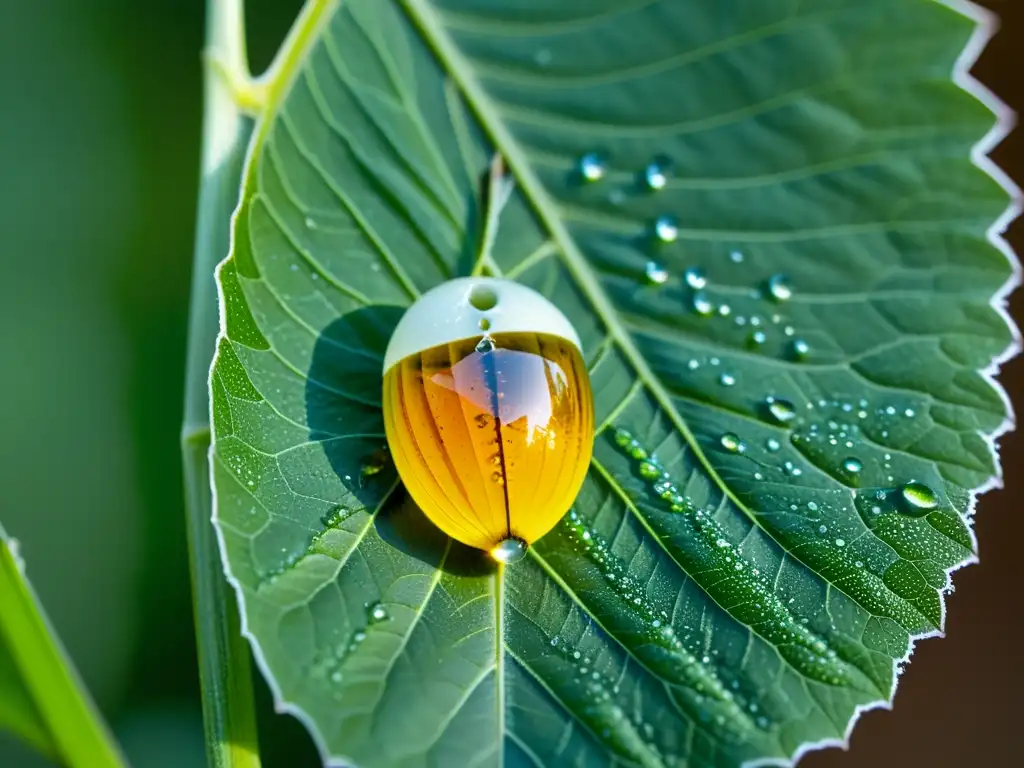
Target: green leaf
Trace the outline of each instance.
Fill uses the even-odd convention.
[[[16,734],[43,754],[65,765],[77,768],[119,768],[123,763],[102,719],[84,688],[42,611],[25,575],[25,568],[17,550],[17,545],[0,526],[0,679],[0,727]]]
[[[52,756],[54,748],[45,723],[21,677],[10,645],[5,638],[5,633],[0,632],[0,727],[20,736],[40,752]],[[22,578],[24,567],[17,552],[17,544],[8,538],[0,526],[0,567],[3,571],[2,579]]]
[[[914,639],[941,632],[949,572],[974,558],[970,519],[975,492],[999,475],[990,439],[1006,427],[1007,404],[986,372],[1013,342],[1007,319],[991,301],[1012,279],[1015,263],[986,234],[1008,206],[1008,192],[972,163],[972,149],[994,126],[993,112],[950,79],[976,22],[933,0],[591,1],[351,0],[338,6],[306,58],[277,77],[290,85],[266,106],[245,173],[232,254],[219,270],[224,322],[212,376],[216,519],[228,574],[238,590],[244,625],[280,707],[306,722],[326,758],[366,765],[735,765],[758,758],[786,762],[807,749],[842,740],[859,711],[890,700]],[[501,217],[487,271],[529,284],[555,300],[577,327],[591,371],[599,426],[593,466],[572,513],[519,564],[497,572],[480,554],[445,539],[410,501],[381,455],[380,367],[384,346],[403,307],[442,280],[470,272],[483,214],[477,202],[492,154],[502,154],[518,184]],[[664,157],[665,185],[644,186],[645,168]],[[600,180],[586,182],[579,162],[593,152]]]

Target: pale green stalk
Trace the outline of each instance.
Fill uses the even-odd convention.
[[[253,126],[243,115],[231,83],[247,78],[242,0],[208,0],[202,165],[194,259],[182,441],[191,575],[208,763],[212,768],[256,768],[260,765],[249,649],[241,633],[235,597],[224,576],[213,525],[209,464],[210,433],[208,376],[219,326],[214,266],[228,253],[231,214],[237,203],[245,148]]]

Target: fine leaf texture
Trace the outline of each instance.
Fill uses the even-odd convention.
[[[1012,330],[991,302],[1013,275],[1013,266],[986,234],[1008,206],[1008,193],[971,161],[971,150],[996,123],[991,111],[952,81],[955,63],[976,29],[974,21],[933,0],[524,0],[348,0],[334,9],[281,101],[270,104],[250,153],[230,256],[219,271],[224,323],[211,379],[216,517],[227,573],[238,591],[245,629],[281,707],[304,720],[328,761],[369,766],[737,765],[757,759],[785,763],[810,746],[842,740],[858,710],[890,700],[913,639],[941,631],[950,571],[972,559],[972,493],[999,476],[990,441],[1008,419],[1002,394],[983,372],[1012,344]],[[517,185],[502,213],[486,272],[515,279],[551,297],[577,327],[591,374],[599,428],[591,470],[571,514],[521,562],[500,573],[479,553],[445,539],[409,500],[387,458],[380,406],[382,352],[402,309],[438,282],[471,272],[483,213],[478,201],[492,155],[503,156]]]

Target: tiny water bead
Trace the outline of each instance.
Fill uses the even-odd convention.
[[[645,276],[649,283],[658,285],[663,284],[668,280],[669,274],[666,268],[658,262],[652,260],[647,262],[645,266]]]
[[[704,288],[707,284],[707,278],[699,268],[692,267],[685,270],[684,275],[684,282],[690,287],[697,290]]]
[[[679,232],[678,223],[674,217],[666,214],[658,217],[654,223],[654,234],[658,241],[665,243],[670,243],[675,242],[678,237]]]
[[[790,346],[791,354],[795,359],[800,360],[807,358],[811,351],[809,343],[800,338],[792,339]]]
[[[643,184],[650,190],[655,191],[660,191],[667,185],[671,165],[667,158],[659,157],[651,161],[645,168],[642,175]]]
[[[703,291],[699,290],[693,294],[691,301],[691,305],[693,309],[697,314],[705,317],[710,316],[714,313],[714,305]]]
[[[795,405],[789,400],[768,396],[765,401],[767,409],[773,418],[780,424],[786,424],[792,421],[796,418],[797,412]]]
[[[607,165],[604,158],[600,153],[594,152],[590,152],[583,155],[580,159],[578,165],[578,170],[581,178],[587,182],[595,182],[601,180],[606,175],[607,169]]]
[[[491,549],[490,553],[492,557],[502,563],[507,564],[516,562],[522,559],[526,554],[528,550],[528,546],[522,539],[511,537],[503,540],[498,545]]]
[[[671,523],[673,536],[679,535],[679,526],[690,526],[694,557],[692,579],[720,604],[735,606],[729,612],[739,611],[745,625],[753,627],[804,675],[831,685],[848,685],[851,678],[846,664],[823,638],[807,628],[805,620],[794,615],[775,591],[775,586],[769,576],[743,554],[743,543],[734,544],[729,531],[715,519],[716,507],[700,508],[689,498],[680,493],[678,484],[669,472],[663,471],[652,484],[677,522]],[[585,529],[577,512],[572,510],[565,524],[577,528],[582,548],[597,555],[596,562],[604,567],[616,560],[606,546],[598,544],[600,538]],[[725,450],[738,453],[743,442],[733,433],[726,433],[720,439]],[[616,443],[622,446],[630,445],[635,438],[624,430],[616,430]],[[622,573],[611,573],[606,577],[619,585],[632,578]],[[649,522],[657,529],[662,525],[654,515]],[[711,660],[706,654],[701,660],[707,664]],[[689,544],[680,554],[692,551]]]
[[[939,502],[938,495],[928,486],[915,480],[903,485],[900,490],[900,495],[902,503],[902,511],[911,516],[924,516],[938,507]]]
[[[594,417],[590,384],[576,332],[562,312],[541,295],[517,283],[489,278],[460,278],[431,289],[409,308],[395,329],[385,355],[383,397],[385,429],[393,463],[410,496],[437,527],[456,540],[513,562],[515,540],[528,547],[554,526],[574,501],[586,474],[593,445]],[[483,311],[490,325],[482,337],[479,325]]]
[[[720,440],[722,447],[731,453],[742,453],[746,451],[746,446],[736,434],[732,433],[725,433]]]
[[[389,618],[389,614],[386,608],[383,604],[378,602],[370,604],[367,608],[368,621],[375,623],[383,622]]]
[[[781,443],[777,439],[773,438],[766,439],[765,447],[768,452],[775,452],[779,451],[781,447]]]
[[[767,340],[767,334],[763,331],[759,330],[751,333],[748,340],[749,345],[754,347],[763,345]]]
[[[854,474],[860,473],[863,469],[863,463],[858,459],[853,457],[849,457],[844,459],[842,464],[843,468],[847,473]]]
[[[719,378],[719,383],[723,386],[728,387],[733,387],[736,383],[736,379],[733,375],[729,373],[723,372]]]
[[[650,461],[642,461],[638,467],[638,471],[641,476],[646,479],[655,479],[661,477],[662,471],[658,465]]]
[[[769,278],[767,285],[768,293],[775,302],[783,302],[789,300],[793,294],[792,289],[787,279],[784,275],[778,274]]]

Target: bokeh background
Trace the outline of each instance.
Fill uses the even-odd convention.
[[[198,170],[203,0],[0,0],[0,519],[22,546],[31,579],[78,667],[137,768],[200,768],[204,759],[186,555],[179,447],[185,336]],[[896,697],[895,710],[868,713],[854,732],[850,751],[828,750],[806,756],[800,768],[875,766],[1008,766],[1024,759],[1021,693],[1024,689],[1024,607],[1020,551],[1024,540],[1024,437],[1010,434],[1001,439],[1006,488],[983,497],[976,524],[982,563],[958,572],[948,604],[946,639],[921,642]],[[976,67],[974,73],[1017,111],[1024,111],[1024,5],[1018,0],[986,0],[1003,18],[1003,27]],[[267,768],[303,768],[317,764],[315,754],[298,723],[272,713],[266,690],[261,688],[261,735]],[[300,0],[248,0],[249,52],[256,72],[268,62],[301,4]],[[1002,143],[992,157],[1020,183],[1024,183],[1024,131]],[[0,768],[35,768],[48,765],[0,733]],[[1001,379],[1020,409],[1024,406],[1024,359],[1007,363]],[[1016,223],[1008,237],[1024,253],[1024,224]],[[1024,320],[1024,293],[1009,301],[1015,318]]]

